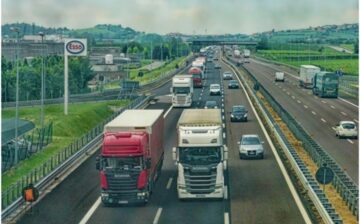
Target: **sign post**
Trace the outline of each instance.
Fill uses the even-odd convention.
[[[69,99],[68,82],[68,56],[86,56],[87,54],[87,39],[65,39],[64,48],[65,46],[64,53],[64,114],[67,115],[68,113],[68,103]]]
[[[317,181],[321,184],[323,184],[323,190],[325,193],[325,185],[331,183],[334,178],[334,173],[331,169],[327,167],[327,164],[323,164],[323,166],[318,169],[315,176]]]

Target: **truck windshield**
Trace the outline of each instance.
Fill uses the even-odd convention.
[[[188,87],[173,87],[173,92],[176,94],[186,94],[190,92],[190,88]]]
[[[134,169],[141,170],[142,168],[142,157],[104,157],[103,160],[103,165],[104,169],[118,169],[129,170]]]
[[[195,164],[202,164],[202,165],[218,163],[221,161],[221,152],[219,147],[191,147],[189,148],[179,148],[179,153],[180,161],[181,163],[194,165]]]
[[[325,83],[330,84],[336,84],[334,85],[338,84],[338,78],[334,76],[327,76],[329,77],[325,77]]]
[[[198,78],[196,79],[201,79],[201,74],[193,74],[193,78],[195,79]]]

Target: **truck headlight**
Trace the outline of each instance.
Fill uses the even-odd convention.
[[[247,117],[247,113],[246,114],[245,112],[244,117]]]
[[[233,119],[234,115],[233,114],[230,115]]]

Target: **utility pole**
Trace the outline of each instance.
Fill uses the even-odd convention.
[[[16,68],[16,105],[15,124],[15,148],[14,163],[17,164],[18,162],[18,129],[19,111],[19,64],[18,60],[19,54],[19,33],[20,31],[18,27],[11,27],[11,31],[14,32],[16,32],[16,48],[15,52]]]
[[[161,63],[163,60],[163,44],[161,42]]]
[[[44,38],[45,34],[43,32],[39,32],[40,37],[41,35],[42,51],[41,50],[42,58],[42,65],[41,82],[41,115],[40,119],[41,131],[43,131],[44,125],[44,107],[45,89],[45,79],[44,62]]]

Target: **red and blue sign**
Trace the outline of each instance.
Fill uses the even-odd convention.
[[[71,56],[71,55],[76,56],[86,56],[87,52],[86,51],[86,43],[87,43],[86,39],[67,39],[65,42],[65,54]]]

